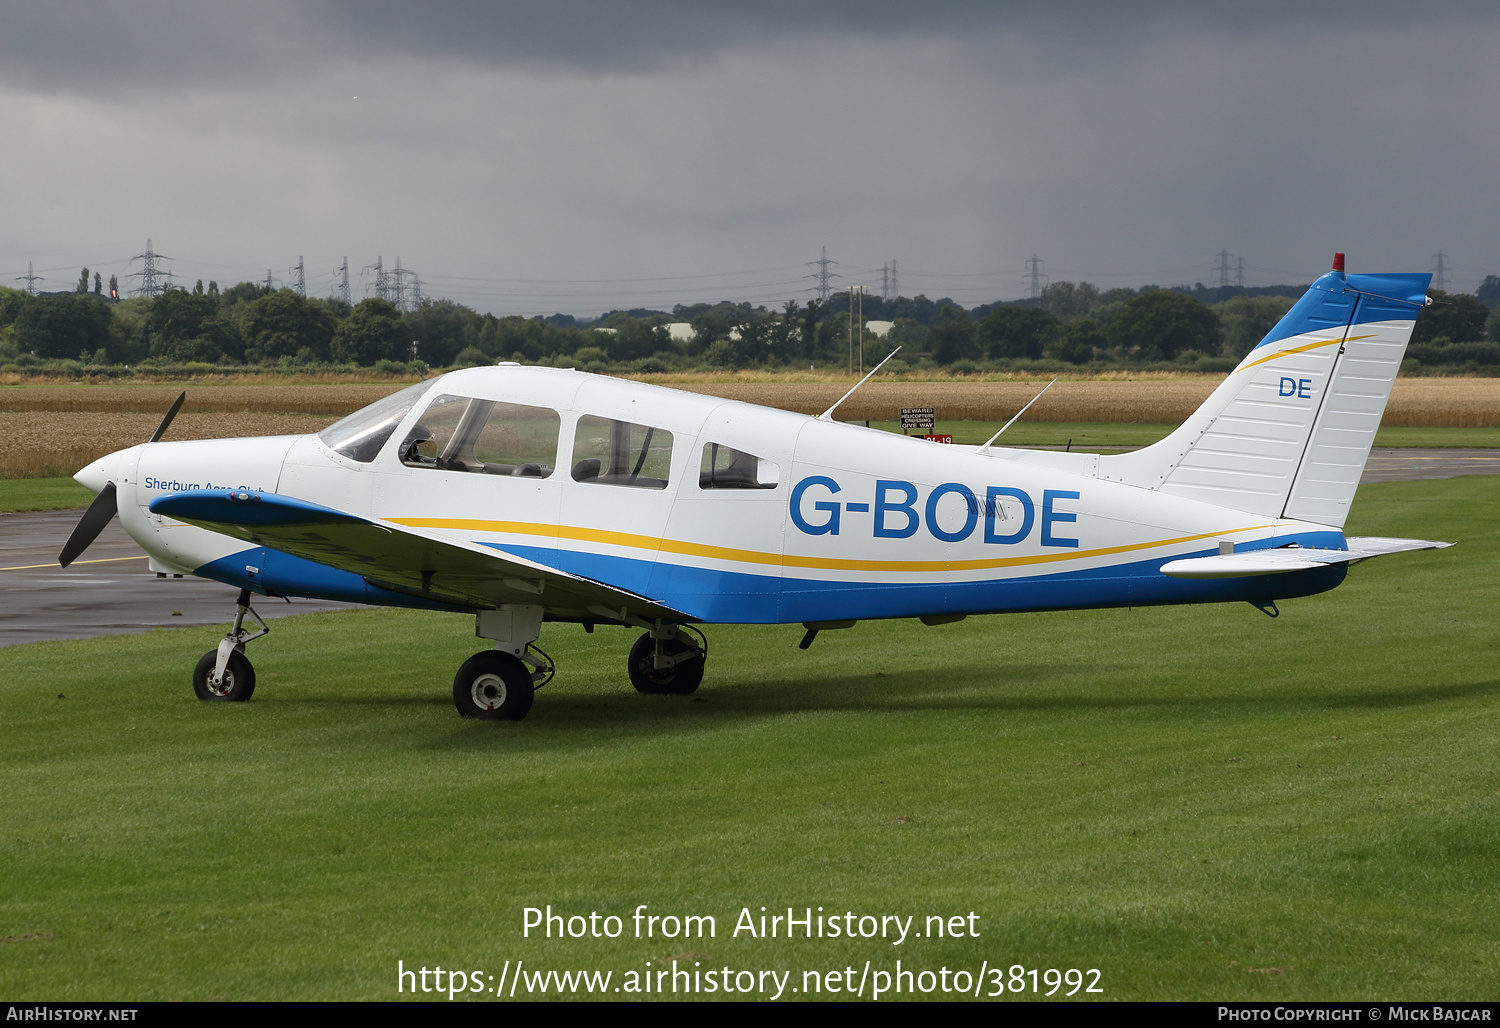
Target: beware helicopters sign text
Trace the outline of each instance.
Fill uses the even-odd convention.
[[[930,433],[935,423],[935,409],[930,407],[922,408],[901,408],[901,423],[903,431],[919,430]]]

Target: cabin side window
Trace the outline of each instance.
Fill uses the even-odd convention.
[[[510,403],[443,394],[432,401],[401,446],[401,460],[407,466],[503,476],[545,478],[553,474],[560,435],[560,417],[555,410]]]
[[[572,459],[572,477],[578,482],[665,490],[668,483],[671,463],[672,433],[662,429],[585,414],[578,422]]]
[[[726,445],[710,442],[703,449],[699,478],[700,489],[775,489],[779,483],[779,469],[775,463]]]

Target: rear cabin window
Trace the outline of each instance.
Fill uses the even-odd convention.
[[[702,489],[774,489],[778,485],[779,475],[777,466],[754,455],[722,444],[709,442],[703,450],[698,483]]]
[[[578,422],[572,460],[572,477],[578,482],[663,490],[668,485],[671,461],[672,435],[667,430],[585,414]]]
[[[401,460],[407,466],[502,476],[546,478],[554,472],[560,431],[560,415],[554,410],[497,401],[442,394],[431,402],[401,446]]]

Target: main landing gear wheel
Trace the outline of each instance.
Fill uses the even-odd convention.
[[[204,654],[197,663],[193,673],[193,689],[199,700],[212,701],[243,702],[249,700],[254,692],[256,681],[254,669],[244,654],[238,651],[232,652],[227,661],[221,681],[215,685],[211,680],[217,662],[218,650],[211,650]]]
[[[632,647],[628,660],[628,672],[632,684],[639,693],[648,694],[688,695],[696,691],[703,679],[706,655],[703,649],[680,635],[660,640],[662,655],[674,662],[666,667],[657,667],[656,655],[658,641],[648,632],[640,637]]]
[[[453,691],[454,701],[460,715],[467,718],[495,720],[519,720],[524,718],[532,706],[535,691],[531,672],[522,661],[509,654],[495,650],[488,650],[476,654],[463,664],[455,677]]]

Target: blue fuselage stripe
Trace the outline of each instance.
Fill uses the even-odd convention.
[[[1207,580],[1174,579],[1159,572],[1165,561],[1216,553],[1210,550],[1053,574],[988,580],[908,583],[839,581],[734,572],[572,550],[486,543],[496,549],[653,599],[705,623],[797,623],[806,621],[914,617],[921,615],[999,613],[1250,600],[1259,602],[1313,594],[1335,588],[1347,574],[1344,562],[1313,570],[1246,578]],[[254,547],[201,566],[195,574],[254,592],[426,609],[461,611],[469,608],[429,600],[370,584],[358,575],[262,547]],[[1296,540],[1307,546],[1342,546],[1340,533],[1308,533]]]
[[[1191,580],[1161,575],[1160,566],[1170,560],[1215,554],[1217,549],[1048,575],[993,580],[910,583],[833,581],[732,572],[561,549],[496,544],[497,549],[646,596],[707,623],[796,623],[805,621],[913,617],[932,614],[976,614],[1288,598],[1326,591],[1342,582],[1348,565],[1340,563],[1321,569],[1239,579]]]

